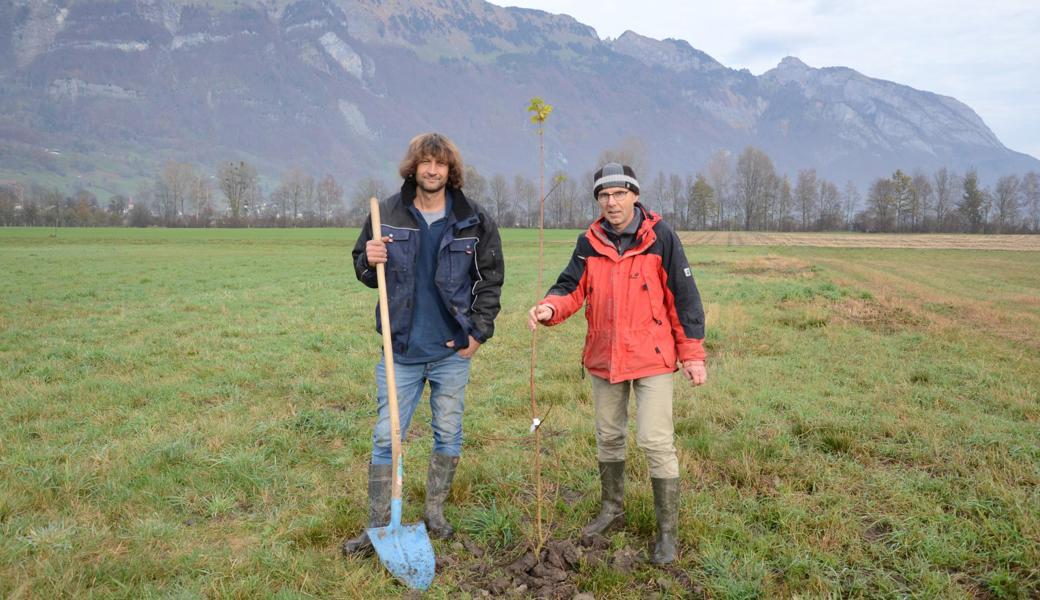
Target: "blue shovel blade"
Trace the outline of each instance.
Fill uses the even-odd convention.
[[[426,590],[431,585],[435,572],[435,555],[424,523],[412,525],[401,525],[392,521],[388,526],[368,529],[367,532],[375,550],[388,571],[404,584],[413,589]]]

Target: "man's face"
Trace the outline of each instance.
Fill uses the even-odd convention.
[[[427,193],[436,193],[442,190],[447,185],[450,168],[448,163],[441,161],[434,157],[430,156],[424,156],[417,165],[416,170],[416,180],[418,185]]]
[[[634,216],[634,206],[638,199],[638,195],[623,187],[612,187],[601,190],[596,198],[601,208],[601,213],[605,220],[617,231],[623,230],[632,220]]]

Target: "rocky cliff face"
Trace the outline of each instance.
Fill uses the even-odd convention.
[[[714,72],[726,70],[724,66],[705,53],[697,50],[684,40],[670,39],[661,41],[646,37],[629,30],[609,45],[614,51],[632,57],[645,64],[659,66],[678,73],[689,71],[704,72]]]
[[[1035,161],[1005,148],[973,110],[955,99],[864,76],[849,68],[812,69],[794,57],[786,57],[777,67],[758,77],[762,95],[770,101],[760,120],[759,137],[766,148],[793,151],[803,164],[827,164],[844,171],[847,177],[855,178],[855,168],[875,172],[889,170],[896,164],[929,169],[947,165],[959,170],[974,166],[989,174],[1027,169]]]
[[[846,68],[813,69],[791,57],[760,77],[726,67],[682,40],[653,40],[628,31],[616,40],[600,40],[592,29],[569,17],[532,10],[500,7],[478,0],[237,0],[12,0],[0,6],[0,178],[45,172],[110,189],[154,174],[163,160],[178,159],[212,169],[220,159],[239,158],[253,161],[272,178],[294,165],[349,181],[367,175],[390,180],[408,138],[421,131],[438,130],[454,137],[471,163],[486,173],[535,173],[537,140],[523,108],[537,94],[556,107],[547,129],[550,168],[564,168],[576,175],[592,169],[596,154],[631,136],[643,140],[650,168],[690,174],[720,148],[738,152],[749,143],[765,148],[782,171],[814,166],[828,178],[861,182],[896,169],[977,166],[984,177],[1039,167],[1037,160],[1007,150],[971,109],[953,99],[870,78]]]

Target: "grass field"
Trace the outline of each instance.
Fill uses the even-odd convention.
[[[348,257],[356,232],[344,230],[0,230],[0,598],[380,598],[403,594],[376,558],[343,559],[338,542],[365,522],[365,474],[374,409],[372,371],[381,349],[373,329],[375,293],[355,281]],[[687,250],[708,312],[709,385],[678,388],[674,411],[683,477],[679,568],[661,571],[641,562],[627,573],[604,561],[584,561],[572,581],[597,598],[692,597],[729,598],[1032,598],[1040,597],[1040,258],[1037,252],[689,244]],[[430,599],[467,597],[499,574],[531,538],[532,497],[527,375],[530,341],[523,315],[538,293],[536,232],[506,231],[507,282],[496,337],[477,354],[467,400],[465,446],[448,515],[460,532],[456,542],[434,542],[440,564]],[[539,334],[538,398],[553,409],[543,430],[554,539],[572,539],[596,509],[598,498],[589,390],[578,364],[585,326],[580,317]],[[611,551],[644,550],[655,530],[647,464],[631,442],[626,503],[628,526],[613,537]],[[417,414],[406,459],[405,522],[419,521],[430,440],[427,406]],[[546,233],[546,287],[569,258],[576,231]]]

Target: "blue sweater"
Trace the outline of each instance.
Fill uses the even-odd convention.
[[[415,265],[415,295],[413,305],[412,326],[408,340],[408,347],[405,353],[396,355],[395,360],[403,364],[413,364],[437,361],[449,356],[456,350],[446,346],[447,342],[454,339],[461,328],[445,307],[435,283],[435,275],[437,267],[437,257],[447,223],[446,215],[451,212],[452,196],[447,191],[444,215],[430,225],[414,205],[410,208],[415,214],[420,230],[419,250]]]

